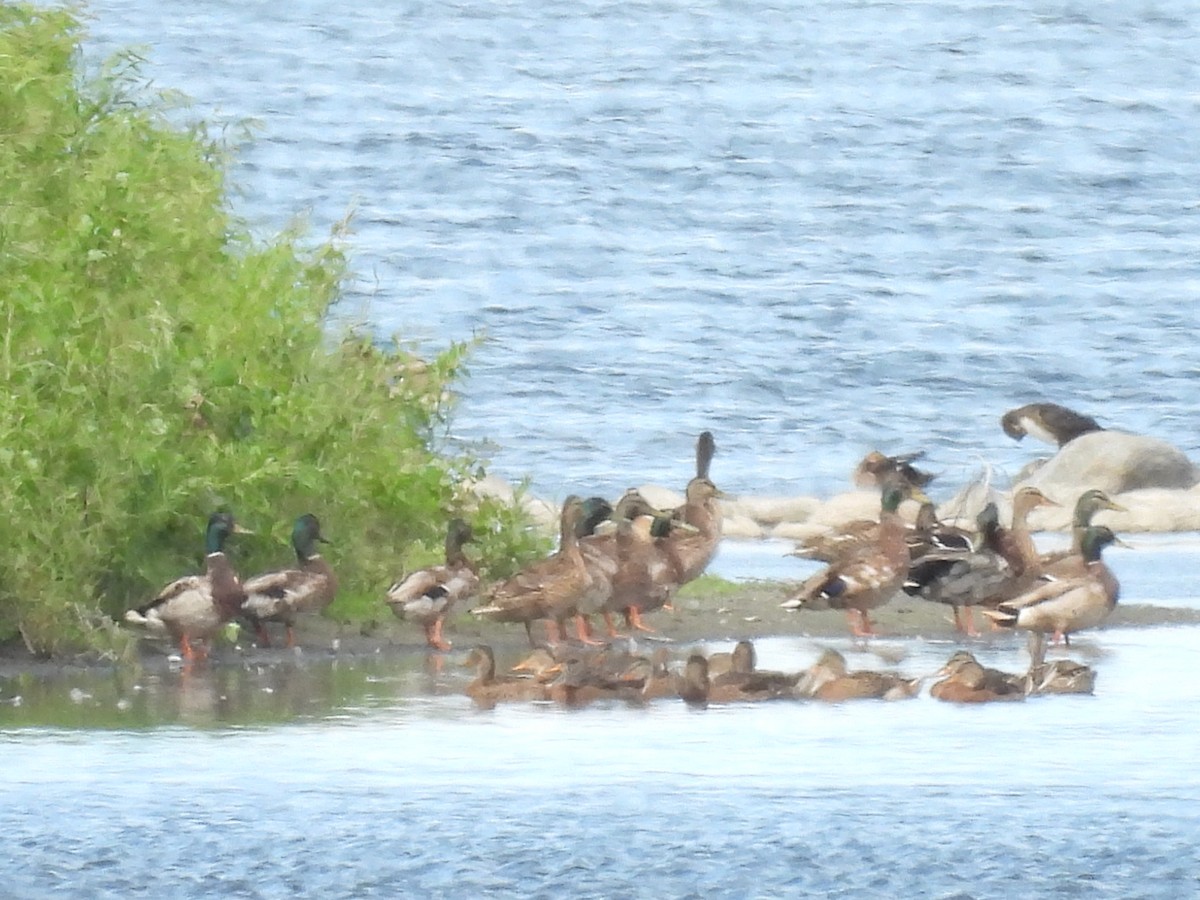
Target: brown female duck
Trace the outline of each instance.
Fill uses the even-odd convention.
[[[967,703],[979,703],[997,701],[1017,701],[1026,698],[1027,678],[982,666],[973,655],[965,651],[957,651],[935,676],[942,679],[931,686],[930,695],[936,699],[948,702]]]
[[[664,540],[665,550],[671,555],[684,583],[691,581],[703,573],[718,550],[722,532],[722,514],[717,500],[723,496],[709,478],[710,465],[715,452],[715,444],[712,433],[705,431],[698,437],[696,454],[697,474],[688,484],[685,493],[685,503],[674,511],[673,518],[687,524],[690,528],[673,530]]]
[[[236,524],[231,513],[219,512],[210,516],[206,529],[205,574],[185,576],[168,584],[148,603],[125,614],[125,621],[178,641],[182,657],[189,662],[206,658],[208,649],[203,645],[197,650],[192,641],[207,641],[225,624],[237,616],[246,597],[243,586],[224,552],[224,543],[231,533],[248,533]]]
[[[920,687],[920,679],[908,679],[896,673],[865,670],[849,671],[843,654],[835,650],[827,648],[810,668],[803,673],[796,687],[796,695],[829,702],[839,702],[855,699],[880,699],[891,700],[906,699],[916,696]]]
[[[577,526],[583,511],[583,500],[573,495],[562,504],[559,548],[552,556],[534,563],[490,591],[488,604],[473,609],[471,614],[502,622],[519,622],[523,624],[531,645],[535,646],[530,623],[541,618],[547,620],[548,637],[553,644],[562,640],[562,623],[575,613],[579,599],[590,584],[591,579],[578,546]]]
[[[902,586],[909,570],[910,558],[906,539],[907,529],[897,510],[909,489],[892,481],[882,490],[880,523],[876,540],[855,550],[805,581],[796,595],[780,604],[785,609],[840,609],[845,611],[853,634],[857,636],[874,635],[868,613],[887,602]]]
[[[1096,673],[1092,668],[1080,662],[1064,659],[1031,667],[1029,674],[1030,694],[1093,694],[1095,685]]]
[[[478,705],[489,707],[501,702],[543,700],[548,699],[548,690],[543,682],[533,678],[517,678],[497,675],[493,649],[487,645],[476,645],[461,664],[466,668],[474,668],[476,677],[467,686],[465,691]]]
[[[474,565],[464,552],[464,544],[473,541],[472,529],[463,519],[455,518],[449,522],[444,547],[444,563],[427,567],[408,574],[389,588],[385,601],[398,618],[414,620],[421,624],[428,646],[439,651],[449,650],[452,646],[442,635],[443,623],[456,604],[472,597],[478,588],[480,580]]]
[[[801,677],[800,673],[787,673],[776,671],[758,669],[756,649],[750,640],[741,640],[735,646],[731,654],[729,669],[721,674],[713,676],[710,665],[711,684],[720,687],[734,685],[744,692],[754,694],[765,692],[772,696],[790,696]]]

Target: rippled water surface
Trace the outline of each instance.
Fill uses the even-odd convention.
[[[255,120],[234,174],[237,209],[264,235],[303,215],[319,235],[354,209],[348,248],[356,276],[335,318],[436,347],[482,334],[451,436],[484,448],[498,472],[552,496],[687,480],[697,431],[717,433],[716,481],[735,493],[833,493],[865,449],[925,450],[947,484],[989,460],[1011,474],[1032,455],[1000,434],[998,414],[1017,403],[1050,398],[1196,452],[1200,124],[1198,19],[1193,3],[775,2],[405,2],[355,5],[102,0],[89,4],[92,54],[141,44],[155,85],[192,96],[196,114],[218,124]],[[0,694],[2,893],[14,896],[565,896],[1183,897],[1200,893],[1194,628],[1101,631],[1076,648],[1101,670],[1097,695],[969,710],[921,699],[901,704],[564,710],[529,706],[474,712],[450,676],[371,663],[224,671],[147,681],[90,676],[4,681]],[[1130,599],[1194,606],[1194,554],[1157,539],[1136,559],[1112,553]],[[763,666],[807,665],[818,649],[804,638],[780,637],[759,646]],[[933,672],[950,645],[882,642],[913,675]],[[740,554],[787,578],[792,565],[769,544],[724,551],[717,567],[737,576]],[[985,662],[1016,669],[1021,650],[1006,644],[985,652]]]
[[[865,449],[929,450],[933,468],[963,479],[986,457],[1012,473],[1030,456],[998,431],[998,414],[1030,399],[1056,399],[1116,425],[1197,449],[1195,319],[1199,243],[1200,121],[1195,83],[1200,47],[1195,6],[1174,0],[1156,3],[826,2],[415,2],[352,5],[100,0],[91,4],[94,52],[143,44],[155,83],[194,97],[197,114],[218,123],[253,119],[259,128],[236,168],[239,210],[266,230],[307,215],[319,233],[354,209],[350,250],[357,277],[337,317],[435,346],[483,333],[455,427],[458,438],[489,443],[497,472],[559,497],[578,489],[616,491],[642,479],[682,485],[698,430],[716,431],[721,454],[713,475],[733,491],[831,493]]]

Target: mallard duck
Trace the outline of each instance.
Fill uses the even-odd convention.
[[[331,603],[336,593],[337,579],[330,566],[316,551],[317,542],[329,542],[321,535],[318,517],[305,513],[294,522],[292,542],[297,559],[297,567],[268,572],[254,577],[242,583],[247,597],[242,603],[241,614],[253,625],[261,647],[269,647],[271,643],[265,622],[284,622],[286,629],[286,647],[294,647],[294,620],[297,614],[304,612],[319,612]]]
[[[882,491],[880,525],[875,542],[858,548],[805,581],[796,595],[780,604],[784,609],[845,609],[853,635],[861,637],[874,634],[868,613],[887,602],[901,588],[908,573],[910,560],[906,537],[907,529],[897,510],[906,493],[919,490],[892,481]],[[918,499],[927,500],[921,493]]]
[[[897,477],[912,487],[923,488],[936,477],[932,474],[919,469],[912,464],[925,455],[923,451],[893,456],[888,456],[877,450],[867,454],[855,468],[852,478],[854,484],[861,488],[880,487],[887,481]]]
[[[929,499],[921,502],[913,525],[907,528],[906,540],[909,550],[910,560],[915,561],[930,552],[968,550],[974,546],[975,536],[962,528],[944,523],[938,518],[935,505]],[[792,556],[826,562],[834,562],[878,540],[879,522],[871,519],[850,521],[829,532],[810,536],[788,554]]]
[[[1020,442],[1027,434],[1059,448],[1082,434],[1104,430],[1093,418],[1080,414],[1060,405],[1052,403],[1033,403],[1007,411],[1001,418],[1002,429],[1010,437]]]
[[[415,620],[422,625],[428,646],[438,651],[448,651],[452,645],[442,637],[443,623],[455,604],[474,596],[480,581],[476,568],[464,552],[464,545],[474,539],[471,527],[462,519],[454,518],[449,522],[445,542],[445,562],[413,572],[392,585],[387,592],[385,601],[398,618]]]
[[[630,520],[622,520],[616,535],[619,566],[612,583],[612,593],[605,613],[622,612],[628,627],[651,633],[656,630],[644,622],[643,615],[668,607],[675,593],[684,582],[684,565],[678,553],[676,540],[699,535],[698,529],[686,522],[663,516],[642,515]]]
[[[500,702],[543,700],[548,699],[548,691],[545,684],[533,678],[518,678],[497,676],[494,652],[490,646],[482,644],[474,646],[461,665],[465,668],[475,668],[475,678],[466,687],[465,692],[480,706],[491,707]]]
[[[1029,694],[1092,694],[1094,690],[1096,674],[1092,668],[1082,663],[1066,659],[1055,661],[1031,668],[1029,675],[1030,685]]]
[[[966,651],[957,651],[934,676],[942,679],[931,686],[930,695],[936,699],[948,702],[974,703],[1023,700],[1027,692],[1027,678],[982,666],[973,655]]]
[[[722,514],[717,500],[724,496],[709,478],[710,465],[715,451],[715,443],[712,434],[706,431],[699,436],[697,443],[697,474],[686,486],[684,504],[673,511],[673,518],[687,524],[688,529],[675,529],[664,539],[664,548],[672,556],[684,583],[692,581],[704,572],[719,548],[722,532]]]
[[[731,652],[729,670],[714,676],[710,667],[710,678],[713,685],[719,687],[734,685],[744,692],[754,694],[765,692],[772,696],[790,696],[800,678],[800,674],[758,669],[756,650],[752,642],[748,640],[740,640]]]
[[[560,540],[558,549],[552,556],[534,563],[490,591],[488,603],[472,610],[472,614],[501,622],[521,622],[524,626],[531,646],[535,646],[531,628],[532,621],[547,619],[548,638],[553,643],[561,642],[563,632],[562,623],[575,613],[579,599],[590,584],[590,578],[578,545],[577,529],[583,510],[583,500],[573,494],[564,501],[560,521]]]
[[[1105,510],[1124,512],[1128,510],[1114,501],[1101,489],[1090,489],[1079,496],[1074,509],[1072,521],[1072,544],[1069,549],[1041,554],[1040,565],[1044,567],[1054,565],[1062,560],[1078,556],[1081,552],[1083,537],[1096,514]]]
[[[691,706],[706,706],[710,703],[750,702],[770,699],[773,695],[766,689],[754,688],[738,683],[730,683],[716,684],[710,679],[708,661],[702,654],[694,653],[688,657],[683,670],[676,678],[676,694]]]
[[[1089,526],[1084,535],[1081,556],[1074,560],[1067,560],[1047,569],[1036,585],[1022,594],[1002,603],[994,610],[983,610],[986,615],[1001,626],[1027,630],[1039,637],[1031,649],[1034,667],[1042,665],[1045,635],[1051,634],[1056,642],[1061,639],[1069,644],[1069,635],[1077,631],[1096,626],[1106,619],[1119,600],[1119,582],[1101,559],[1103,548],[1117,541],[1115,534],[1106,526]]]
[[[971,609],[978,605],[995,605],[1031,583],[1039,557],[1028,531],[1027,518],[1030,511],[1040,505],[1057,505],[1036,488],[1026,487],[1017,492],[1013,501],[1013,528],[1005,529],[1000,526],[997,508],[993,503],[986,504],[977,517],[981,546],[965,550],[928,552],[912,563],[902,589],[910,595],[953,606],[955,628],[971,636],[978,636]],[[1032,573],[1023,581],[1019,580],[1027,573]]]
[[[667,576],[673,570],[671,561],[655,537],[666,534],[673,528],[695,531],[683,522],[673,523],[671,514],[651,506],[637,490],[629,489],[618,501],[614,508],[598,497],[592,502],[599,508],[607,507],[614,527],[602,534],[588,534],[580,538],[580,547],[591,581],[578,605],[578,633],[581,642],[594,645],[587,617],[598,612],[603,614],[609,638],[623,637],[615,629],[612,617],[614,612],[625,612],[628,620],[637,627],[643,627],[636,614],[631,618],[627,611],[630,604],[646,602],[650,608],[658,608],[667,602],[678,581]],[[585,516],[583,528],[589,523]]]
[[[206,529],[205,574],[184,576],[168,584],[148,603],[125,614],[125,621],[178,641],[182,657],[188,661],[204,659],[207,655],[206,647],[194,648],[191,641],[207,641],[224,625],[238,615],[246,596],[243,586],[223,550],[225,541],[231,533],[249,533],[236,524],[232,514],[218,511],[209,518]]]
[[[874,699],[895,700],[906,699],[916,696],[920,688],[920,678],[910,679],[896,673],[865,670],[850,671],[843,655],[835,649],[826,649],[814,664],[803,673],[796,687],[796,695],[829,702],[838,702],[854,699]]]
[[[650,660],[650,673],[643,686],[641,693],[642,699],[647,701],[669,697],[676,695],[676,680],[670,669],[670,654],[666,647],[657,647],[651,655]]]

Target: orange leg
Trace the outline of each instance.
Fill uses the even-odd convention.
[[[576,614],[576,629],[578,640],[582,643],[589,646],[599,646],[603,643],[592,638],[592,629],[587,617],[581,614]]]
[[[295,647],[295,637],[292,623],[288,622],[286,625],[286,647],[290,649]]]
[[[553,645],[558,644],[562,642],[562,631],[557,621],[553,619],[546,619],[547,641]]]
[[[846,612],[852,634],[856,637],[870,637],[876,634],[868,617],[865,611],[854,609],[848,609]]]
[[[190,662],[197,658],[193,650],[188,636],[185,634],[180,637],[180,647],[181,655],[183,659]]]
[[[260,621],[255,623],[256,634],[260,647],[268,649],[271,645],[269,634],[264,623]]]
[[[451,644],[442,638],[442,619],[438,618],[431,624],[426,624],[424,628],[428,646],[435,650],[444,651],[451,649]]]
[[[630,626],[638,630],[650,633],[655,633],[656,629],[647,625],[642,621],[640,611],[637,607],[628,607],[626,613]]]
[[[969,636],[974,637],[978,637],[980,633],[975,625],[972,609],[970,606],[961,607],[955,606],[954,610],[955,624],[957,629]]]
[[[620,633],[616,630],[611,612],[606,611],[603,613],[603,617],[606,627],[608,637],[612,639],[618,639],[626,637],[626,635]]]

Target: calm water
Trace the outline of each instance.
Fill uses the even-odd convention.
[[[198,115],[219,124],[254,119],[259,130],[240,155],[238,209],[266,232],[305,216],[318,234],[354,210],[350,250],[358,276],[337,317],[437,347],[481,333],[488,340],[474,358],[453,435],[485,446],[497,472],[558,498],[578,489],[616,491],[642,479],[681,485],[688,475],[695,433],[711,427],[721,450],[714,474],[725,489],[746,493],[833,493],[865,449],[926,450],[949,487],[989,459],[1011,474],[1032,454],[1001,434],[997,416],[1018,403],[1052,398],[1092,413],[1108,424],[1158,435],[1193,453],[1198,448],[1194,300],[1200,277],[1200,97],[1200,33],[1193,3],[810,2],[413,2],[353,5],[104,0],[90,4],[95,51],[144,44],[155,84],[191,95]]]
[[[192,96],[197,114],[215,123],[258,122],[235,171],[238,210],[264,234],[305,216],[319,236],[352,209],[354,281],[335,317],[434,348],[482,334],[450,438],[482,447],[500,476],[530,479],[547,496],[687,479],[695,433],[711,427],[720,445],[713,476],[731,492],[832,494],[865,449],[927,450],[947,489],[988,460],[1011,474],[1035,452],[1002,437],[997,416],[1018,402],[1050,398],[1198,451],[1194,296],[1199,285],[1200,41],[1194,4],[622,2],[315,4],[103,0],[90,4],[93,52],[143,44],[154,83]],[[995,709],[951,709],[924,698],[898,705],[558,710],[526,706],[474,713],[449,676],[375,665],[217,671],[188,681],[115,678],[6,683],[0,693],[2,892],[17,896],[476,896],[1046,896],[1177,897],[1200,893],[1194,628],[1103,631],[1077,648],[1101,669],[1096,698],[1051,698]],[[1159,540],[1137,555],[1112,554],[1130,599],[1195,605],[1195,552]],[[723,552],[717,567],[738,576],[740,554],[787,578],[796,564],[766,545]],[[818,648],[784,636],[759,647],[764,666],[807,665]],[[914,675],[933,671],[952,647],[918,642],[891,648]],[[1017,644],[999,644],[984,662],[1019,668]]]

